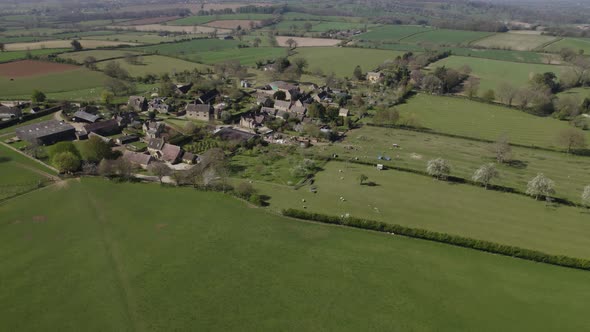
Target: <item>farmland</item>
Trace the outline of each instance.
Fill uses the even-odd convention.
[[[65,59],[70,59],[76,62],[82,64],[87,57],[94,57],[98,61],[100,61],[108,59],[121,58],[129,54],[140,54],[127,50],[90,50],[88,51],[72,52],[61,54],[58,56]]]
[[[242,65],[249,66],[253,66],[258,61],[271,60],[286,55],[285,48],[269,47],[261,47],[257,48],[246,48],[222,49],[218,51],[208,51],[195,54],[187,54],[180,57],[193,61],[201,62],[207,64],[211,64],[234,60],[239,61]]]
[[[21,51],[41,49],[62,48],[71,48],[71,40],[47,40],[47,41],[24,43],[14,43],[6,45],[6,50],[11,51]],[[85,39],[80,41],[83,48],[91,49],[93,48],[113,46],[126,45],[135,45],[135,43],[127,42],[106,41]]]
[[[421,94],[410,99],[408,103],[399,106],[402,117],[408,117],[412,115],[418,120],[421,126],[439,132],[490,140],[494,141],[503,135],[508,135],[512,143],[530,146],[557,148],[556,138],[560,130],[569,127],[568,123],[551,118],[534,116],[521,111],[494,105],[484,104],[460,98],[442,97]]]
[[[510,33],[500,33],[477,41],[472,45],[489,48],[500,49],[524,51],[530,51],[541,48],[545,45],[557,39],[551,36],[524,34]]]
[[[31,56],[43,56],[47,55],[60,53],[68,50],[66,49],[39,49],[41,50],[23,51],[1,52],[0,55],[0,62],[6,62],[23,59],[27,57],[27,53],[29,52]]]
[[[19,78],[24,77],[66,72],[78,69],[79,67],[73,65],[69,65],[49,62],[29,60],[23,60],[0,65],[0,76],[14,78],[18,77]]]
[[[122,33],[113,34],[105,35],[100,35],[88,37],[87,39],[98,40],[112,41],[119,42],[129,42],[143,44],[156,44],[160,43],[177,41],[181,40],[190,39],[195,36],[190,35],[170,36],[161,36],[157,34],[141,32],[126,32]]]
[[[69,182],[65,189],[48,188],[0,206],[0,224],[3,228],[1,250],[12,254],[5,257],[0,276],[4,280],[0,300],[7,309],[2,325],[11,330],[34,330],[49,326],[65,331],[127,329],[149,326],[151,330],[215,329],[223,325],[225,330],[304,330],[313,329],[340,330],[379,329],[496,330],[502,328],[546,328],[551,325],[564,330],[586,329],[582,299],[588,291],[589,277],[583,272],[527,262],[429,242],[289,220],[246,207],[243,203],[215,194],[180,189],[165,189],[151,185],[115,184],[91,179]],[[158,203],[163,195],[187,209],[162,208]],[[80,312],[66,321],[60,318],[63,311]],[[394,319],[385,319],[392,311],[400,315]],[[353,311],[363,320],[345,314]],[[31,273],[17,273],[26,267]],[[36,315],[34,320],[26,319],[26,315]],[[359,278],[363,280],[363,288],[358,287]],[[7,290],[19,288],[18,294]],[[533,301],[535,306],[521,305]]]
[[[422,33],[433,29],[425,27],[419,26],[395,26],[389,25],[378,28],[371,29],[371,31],[361,34],[354,38],[359,39],[366,41],[399,41],[399,40],[412,35]]]
[[[439,29],[427,31],[401,39],[406,43],[430,44],[451,46],[466,45],[476,40],[490,35],[490,33],[482,32]]]
[[[218,15],[196,16],[192,16],[169,22],[167,23],[170,25],[176,25],[187,26],[200,25],[215,21],[232,20],[237,20],[254,21],[267,19],[274,17],[270,14],[229,14],[227,15]],[[248,26],[244,26],[243,28],[248,28]]]
[[[489,89],[496,89],[505,82],[514,86],[522,86],[526,85],[533,74],[539,73],[552,72],[559,76],[567,67],[562,66],[539,64],[527,64],[479,58],[451,56],[430,65],[430,69],[444,66],[457,69],[467,65],[472,69],[471,75],[480,79],[480,90],[485,91]]]
[[[122,59],[111,60],[119,63],[122,68],[128,71],[130,75],[134,77],[143,76],[147,74],[160,74],[178,72],[186,70],[192,71],[192,70],[197,69],[204,70],[206,66],[170,57],[155,55],[141,57],[138,64],[130,63]],[[103,69],[111,61],[106,61],[98,63],[98,68]]]
[[[51,180],[48,177],[43,175],[43,171],[53,173],[50,169],[46,168],[39,164],[34,162],[1,144],[0,145],[0,200],[37,188],[41,184],[47,183]]]
[[[297,49],[294,58],[302,57],[308,60],[309,67],[312,72],[319,70],[326,74],[333,72],[340,77],[352,76],[352,72],[357,65],[362,65],[362,69],[366,71],[372,70],[387,60],[392,60],[403,52],[356,48],[312,47],[314,48],[309,48]],[[340,61],[333,61],[337,57]]]
[[[331,46],[335,46],[342,42],[337,39],[314,38],[298,37],[290,37],[280,36],[275,38],[280,46],[288,46],[287,41],[291,39],[295,41],[298,47],[314,47]]]
[[[216,51],[224,49],[235,48],[239,45],[239,41],[230,40],[208,39],[197,39],[194,40],[168,44],[133,48],[133,50],[149,53],[157,53],[162,55],[177,56],[188,56],[206,51]]]
[[[108,28],[114,29],[118,29],[135,31],[152,32],[159,32],[182,33],[191,34],[195,35],[211,33],[217,30],[217,33],[221,34],[231,32],[227,29],[217,29],[212,27],[202,26],[179,26],[160,24],[145,24],[147,25],[125,26],[111,26]]]
[[[575,51],[583,50],[584,54],[590,54],[590,39],[576,38],[564,38],[547,46],[544,50],[550,52],[556,52],[556,53],[560,51],[564,48],[569,48]]]

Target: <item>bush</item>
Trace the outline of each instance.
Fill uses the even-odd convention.
[[[52,159],[58,154],[64,152],[70,152],[79,158],[81,158],[81,154],[73,143],[68,141],[64,141],[56,144],[50,147],[48,152],[50,159]]]

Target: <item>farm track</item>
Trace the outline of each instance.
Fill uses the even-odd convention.
[[[549,42],[545,43],[538,47],[532,50],[535,51],[540,52],[551,45],[560,41],[564,39],[561,37],[559,38],[557,38]]]

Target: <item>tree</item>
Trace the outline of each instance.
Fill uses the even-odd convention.
[[[441,158],[430,160],[427,163],[427,173],[432,176],[438,178],[436,179],[442,180],[446,179],[451,172],[451,167],[449,163],[445,160]]]
[[[108,106],[112,104],[114,99],[114,95],[111,91],[105,90],[104,89],[101,93],[101,100],[102,104]]]
[[[516,94],[516,90],[513,86],[506,83],[503,83],[498,87],[497,96],[500,101],[505,104],[512,106],[512,103],[515,98]]]
[[[364,174],[360,174],[359,177],[360,184],[363,185],[365,181],[369,180],[368,179],[368,176]]]
[[[528,182],[527,187],[526,194],[535,197],[536,201],[540,196],[548,196],[555,193],[554,186],[554,182],[550,179],[545,176],[540,172],[537,176]]]
[[[590,208],[590,185],[586,185],[588,186],[585,186],[581,195],[581,198],[582,204],[588,208]]]
[[[0,43],[0,51],[3,52],[5,51],[5,44],[4,43]]]
[[[479,88],[479,80],[473,77],[470,77],[465,81],[464,86],[464,91],[466,95],[470,98],[477,96]]]
[[[297,47],[297,42],[292,38],[290,38],[285,41],[285,42],[288,46],[289,48],[293,50],[294,49]]]
[[[122,68],[119,63],[114,61],[111,61],[106,64],[104,69],[103,70],[104,73],[109,76],[114,78],[121,79],[128,79],[129,75],[128,71]]]
[[[485,101],[492,102],[496,99],[495,93],[493,89],[488,89],[483,93],[482,97]]]
[[[427,92],[434,94],[439,94],[443,92],[443,84],[441,80],[437,77],[431,74],[429,74],[422,79],[422,88]]]
[[[575,117],[580,114],[582,102],[575,96],[570,96],[566,95],[566,96],[561,97],[556,101],[555,106],[557,113],[558,119],[570,119]]]
[[[44,102],[46,99],[46,95],[42,92],[38,90],[34,90],[31,97],[31,101],[36,104]]]
[[[84,151],[85,157],[88,161],[96,163],[100,162],[102,159],[111,157],[112,153],[111,146],[100,138],[96,136],[93,136],[88,139]]]
[[[504,135],[500,136],[497,141],[492,145],[491,150],[495,155],[496,159],[498,163],[503,163],[509,160],[510,160],[512,151],[511,146],[510,146],[508,137]]]
[[[71,152],[67,151],[65,152],[61,152],[55,155],[52,159],[52,164],[58,169],[60,173],[71,173],[79,169],[81,165],[81,161],[80,157]]]
[[[236,194],[240,197],[244,199],[249,199],[252,195],[256,193],[256,191],[251,184],[250,184],[246,182],[241,182],[236,186],[235,190]]]
[[[325,117],[325,106],[315,101],[308,106],[307,111],[307,116],[311,118],[320,118],[320,119]]]
[[[284,101],[286,98],[286,93],[284,91],[280,90],[278,91],[277,91],[273,94],[273,98],[276,100],[279,100]]]
[[[565,147],[568,154],[570,153],[572,149],[580,149],[586,147],[586,139],[585,135],[581,130],[573,128],[565,128],[559,132],[557,139],[559,144]]]
[[[480,168],[476,170],[472,177],[472,180],[481,184],[484,185],[484,188],[487,189],[490,182],[495,178],[499,176],[499,173],[493,163],[489,163],[481,166]]]
[[[70,43],[74,51],[81,51],[83,48],[81,44],[78,40],[75,39],[70,42],[72,43]]]
[[[313,27],[313,25],[309,22],[305,22],[303,28],[304,26],[305,31],[310,32]]]
[[[256,37],[253,42],[253,46],[255,47],[259,47],[262,41],[260,38]]]
[[[135,92],[136,88],[132,82],[127,82],[114,78],[109,78],[104,82],[105,89],[111,92],[116,96],[120,96],[129,95]]]
[[[162,181],[163,177],[169,175],[171,170],[170,169],[165,163],[161,162],[153,162],[148,166],[148,170],[156,176],[158,177],[160,183],[162,183]]]
[[[304,58],[295,58],[293,62],[295,66],[297,75],[300,76],[303,74],[305,69],[308,65],[308,63],[306,59]]]
[[[108,177],[114,175],[113,165],[111,160],[103,159],[103,161],[102,159],[98,165],[97,173],[98,172],[101,176]]]
[[[84,67],[88,68],[92,70],[96,70],[97,68],[96,64],[97,60],[94,56],[88,56],[84,59],[83,63]]]
[[[158,91],[160,96],[165,97],[170,97],[174,95],[176,90],[176,85],[169,80],[165,80],[160,83],[159,91]]]
[[[353,73],[353,77],[355,77],[355,79],[359,80],[359,81],[364,79],[364,76],[361,68],[360,65],[357,65],[354,70]]]
[[[80,153],[76,147],[72,142],[68,141],[63,141],[55,144],[50,147],[48,153],[50,160],[51,160],[58,154],[64,152],[69,152],[73,154],[79,158],[81,158],[81,157]]]

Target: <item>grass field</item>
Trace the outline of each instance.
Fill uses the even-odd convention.
[[[544,48],[545,51],[552,52],[557,52],[561,51],[561,49],[565,48],[569,48],[575,51],[583,50],[585,54],[590,54],[590,39],[576,38],[564,38],[551,44]]]
[[[22,51],[39,49],[58,48],[71,48],[71,40],[47,40],[47,41],[24,43],[18,43],[6,44],[6,50],[11,51]],[[122,42],[108,41],[98,40],[82,39],[84,40],[79,40],[83,48],[87,49],[91,49],[100,47],[104,47],[126,45],[135,45],[135,43],[127,42]]]
[[[480,40],[472,44],[481,47],[523,51],[530,51],[541,48],[546,44],[557,39],[555,37],[551,36],[527,34],[509,33],[499,33]]]
[[[196,40],[174,43],[133,48],[133,50],[149,53],[156,53],[164,55],[177,56],[189,56],[194,55],[200,52],[211,51],[217,51],[227,49],[236,48],[240,43],[234,40],[206,39],[196,39]]]
[[[139,54],[139,53],[127,50],[87,50],[89,51],[72,52],[61,54],[60,53],[59,57],[76,61],[78,63],[82,63],[88,57],[94,57],[98,61],[104,60],[106,59],[121,58],[130,53]]]
[[[533,146],[557,148],[556,137],[561,129],[570,128],[568,123],[548,117],[538,117],[521,111],[494,105],[470,101],[466,99],[449,97],[440,97],[422,94],[411,99],[405,104],[398,106],[402,117],[414,116],[419,121],[421,126],[435,131],[483,139],[494,140],[505,134],[509,136],[511,143]]]
[[[223,49],[215,51],[208,51],[198,52],[194,54],[185,54],[180,57],[193,61],[201,62],[205,64],[214,64],[232,60],[238,60],[242,65],[249,66],[253,66],[257,61],[272,60],[278,57],[286,56],[286,51],[284,48],[276,47],[264,47],[254,48],[243,48]]]
[[[435,30],[427,31],[423,33],[418,33],[402,40],[406,43],[411,43],[432,44],[452,46],[461,45],[466,45],[471,42],[491,34],[490,33],[484,32],[469,31],[457,30],[437,29]]]
[[[331,162],[324,166],[324,170],[316,175],[314,184],[318,193],[312,193],[307,186],[298,189],[270,184],[255,184],[262,193],[270,196],[270,210],[276,210],[291,207],[321,213],[340,216],[348,213],[353,216],[459,235],[556,254],[561,254],[590,259],[590,248],[586,245],[590,230],[586,209],[562,206],[549,208],[544,201],[536,201],[529,197],[487,190],[474,186],[442,182],[426,176],[392,170],[378,171],[376,167],[346,163]],[[365,174],[375,186],[359,185],[359,174]]]
[[[149,56],[145,56],[141,58],[141,64],[130,64],[123,59],[113,60],[112,61],[119,63],[121,67],[128,71],[132,77],[144,76],[147,74],[161,74],[166,73],[170,74],[174,72],[180,72],[186,70],[191,71],[196,68],[202,70],[206,68],[204,65],[165,56],[155,55],[151,55]],[[111,61],[104,61],[99,63],[97,68],[102,69]]]
[[[99,72],[92,71],[82,68],[64,72],[16,78],[12,81],[7,77],[0,77],[0,89],[4,97],[23,95],[30,95],[36,89],[46,93],[65,92],[76,90],[95,88],[102,86],[107,76]]]
[[[195,25],[199,25],[214,21],[223,20],[262,20],[271,18],[274,16],[271,14],[265,14],[247,13],[242,14],[238,14],[216,15],[210,15],[192,16],[172,21],[166,23],[172,25],[186,25],[190,26]]]
[[[0,200],[37,188],[40,184],[49,183],[49,178],[45,176],[40,172],[47,172],[53,175],[53,171],[35,162],[8,148],[4,145],[0,143]]]
[[[433,68],[445,66],[451,68],[459,68],[465,65],[469,66],[472,70],[471,75],[480,79],[480,93],[490,89],[496,89],[504,83],[517,87],[526,86],[531,76],[537,73],[552,72],[559,76],[566,67],[553,65],[520,63],[478,58],[452,56],[433,63],[428,67]]]
[[[574,88],[561,92],[557,94],[558,97],[567,96],[574,96],[580,100],[581,103],[585,98],[590,98],[590,88],[586,87],[577,87],[579,88]]]
[[[218,194],[140,184],[113,184],[97,180],[70,181],[67,189],[48,188],[0,206],[0,249],[2,260],[0,298],[2,327],[7,330],[33,330],[48,329],[64,331],[97,330],[222,330],[226,331],[379,330],[496,331],[500,329],[553,329],[577,331],[587,329],[590,324],[585,318],[584,300],[590,293],[590,275],[584,272],[524,261],[419,240],[284,219]],[[161,204],[161,197],[174,201],[174,205]]]
[[[419,33],[425,32],[433,29],[432,28],[419,26],[407,25],[387,25],[379,28],[371,29],[372,30],[354,37],[357,39],[368,41],[398,41],[403,38]]]
[[[190,39],[195,36],[188,35],[170,36],[161,36],[157,34],[152,33],[140,32],[125,32],[123,33],[112,34],[106,35],[98,35],[85,38],[85,39],[100,40],[112,41],[121,42],[128,42],[144,44],[156,44],[166,42],[170,42],[188,39]]]
[[[335,154],[346,159],[358,158],[363,161],[393,165],[423,171],[428,160],[440,157],[448,160],[452,165],[452,175],[470,179],[477,168],[486,163],[496,163],[495,156],[491,150],[492,144],[425,133],[365,126],[360,129],[349,132],[345,140],[342,143],[312,148],[318,153],[326,157]],[[493,183],[519,189],[524,192],[527,186],[527,182],[539,173],[543,173],[556,182],[556,196],[566,198],[578,203],[584,186],[590,184],[590,157],[568,156],[562,153],[523,148],[513,147],[512,152],[512,162],[508,164],[495,164],[501,175]],[[376,160],[379,155],[392,157],[392,162]],[[399,144],[400,148],[394,148],[392,144]]]
[[[340,77],[352,77],[353,70],[357,65],[361,65],[363,71],[369,71],[374,69],[385,61],[394,59],[398,56],[404,54],[401,52],[382,50],[354,48],[318,47],[309,48],[296,49],[296,53],[292,58],[302,57],[308,60],[309,66],[309,70],[314,71],[320,70],[325,74],[333,72]]]
[[[25,59],[27,56],[28,51],[14,51],[10,52],[0,52],[0,62],[8,62],[16,60]],[[42,49],[40,50],[35,50],[29,51],[32,56],[41,56],[60,53],[61,52],[67,51],[67,49]]]

